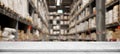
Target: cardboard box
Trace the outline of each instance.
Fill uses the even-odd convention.
[[[88,36],[84,33],[82,33],[81,36],[82,39],[86,39],[86,36]]]
[[[92,19],[90,17],[89,22],[89,28],[92,28]]]
[[[64,16],[64,19],[68,19],[68,16]]]
[[[96,27],[96,17],[93,18],[91,24],[92,22],[91,27],[94,28]]]
[[[113,10],[111,10],[107,12],[106,15],[106,24],[110,24],[113,23]]]
[[[119,14],[119,5],[115,5],[113,8],[113,20],[114,22],[118,22]]]
[[[109,41],[111,39],[113,39],[113,33],[115,33],[111,30],[107,30],[106,35],[106,40]]]
[[[115,39],[120,41],[120,29],[115,29],[115,31],[112,36],[112,39]]]
[[[97,40],[97,36],[96,33],[91,33],[90,35],[92,40]]]

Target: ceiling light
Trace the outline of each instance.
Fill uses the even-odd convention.
[[[49,6],[49,8],[56,8],[56,6]]]
[[[57,13],[63,13],[63,10],[58,10]]]
[[[57,0],[57,6],[61,6],[60,5],[62,2],[62,0]]]

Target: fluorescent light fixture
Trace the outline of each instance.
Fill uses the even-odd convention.
[[[63,13],[63,10],[58,10],[57,13]]]
[[[61,0],[57,0],[57,6],[60,6]]]
[[[49,6],[49,8],[56,8],[56,6]]]

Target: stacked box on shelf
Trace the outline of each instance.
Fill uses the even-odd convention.
[[[67,25],[68,23],[68,21],[61,21],[60,24],[63,25]]]
[[[16,29],[12,28],[6,28],[8,27],[4,28],[3,32],[2,33],[2,40],[5,41],[12,40],[10,41],[14,40],[16,31]]]
[[[28,5],[27,0],[23,1],[19,0],[9,0],[11,1],[7,0],[0,0],[2,6],[3,4],[6,9],[7,7],[7,11],[9,11],[14,12],[12,14],[16,13],[22,18],[20,19],[25,19],[27,22],[32,23],[32,18],[29,16],[28,11]]]
[[[92,40],[90,35],[87,35],[85,39],[86,40]]]
[[[38,31],[37,29],[33,34],[29,32],[27,33],[26,34],[23,30],[19,30],[18,35],[18,41],[28,41],[26,40],[31,41],[29,40],[33,41],[36,40],[40,40],[41,38],[41,36],[39,32]]]
[[[64,34],[64,30],[62,28],[60,31],[61,34]]]
[[[64,16],[64,19],[67,20],[68,20],[68,16]]]
[[[53,35],[57,35],[61,33],[58,31],[53,31]]]
[[[37,4],[38,0],[32,0],[34,6],[37,7]]]
[[[42,28],[42,23],[40,18],[39,17],[37,21],[38,25],[37,27],[40,29]]]
[[[113,10],[111,10],[107,12],[106,15],[106,24],[110,24],[113,23]]]
[[[88,16],[92,14],[93,13],[94,14],[96,14],[96,7],[93,7],[93,11],[91,14],[90,10],[91,12],[90,7],[89,5],[92,5],[90,4],[87,6],[86,5],[92,0],[82,0],[82,4],[78,6],[80,7],[77,7],[81,9],[78,9],[78,11],[82,11],[79,13],[80,14],[75,17],[79,16],[78,17],[78,20],[76,20],[76,18],[73,19],[71,25],[70,23],[70,27],[74,25],[75,25],[75,27],[75,28],[72,28],[70,29],[70,33],[76,33],[71,30],[74,30],[76,28],[77,31],[78,33],[81,32],[79,33],[84,32],[89,30],[87,29],[91,29],[96,27],[96,21],[95,23],[96,18],[95,20],[96,17],[89,18],[88,20],[85,19],[89,17]],[[73,24],[74,21],[77,21],[77,24]],[[91,35],[89,35],[86,36],[90,38],[87,39],[91,38],[89,37]],[[83,8],[84,8],[84,9],[83,10]],[[76,11],[77,12],[77,9]],[[74,14],[73,13],[73,15],[74,15]]]
[[[109,41],[110,41],[110,38],[111,40],[114,32],[111,30],[107,30],[106,33],[106,40]]]
[[[64,21],[60,21],[60,24],[63,25],[64,23]]]
[[[119,9],[120,5],[115,5],[113,8],[113,22],[118,22],[119,20],[119,15],[120,9],[119,11],[120,7]]]
[[[85,10],[85,16],[91,15],[90,14],[90,12],[88,6]]]
[[[115,0],[106,0],[106,5],[107,5]]]
[[[97,27],[96,26],[96,17],[92,17],[94,18],[90,18],[89,21],[89,29]]]
[[[58,16],[57,15],[56,20],[60,20],[60,17]]]
[[[54,28],[52,29],[56,30],[60,30],[60,26],[58,25],[52,27]]]
[[[76,30],[77,29],[73,28],[71,29],[70,29],[69,33],[71,34],[72,32],[72,34],[76,32]]]
[[[76,22],[76,20],[72,20],[74,21],[70,24],[70,27],[74,26]]]
[[[84,27],[85,29],[83,30],[88,30],[88,21],[85,21],[85,26]]]
[[[97,40],[97,36],[96,33],[91,33],[90,36],[91,36],[91,40]]]
[[[81,5],[82,9],[86,4],[88,4],[90,0],[82,0],[82,7]]]
[[[44,22],[47,23],[47,17],[46,16],[47,12],[45,8],[45,6],[44,6],[42,1],[41,1],[39,2],[38,3],[38,11],[40,14]]]
[[[50,20],[54,19],[53,18],[53,16],[50,16]]]
[[[45,26],[43,26],[43,33],[47,34],[49,32],[47,27]]]
[[[115,29],[115,31],[112,36],[113,41],[115,38],[116,41],[120,41],[120,29]]]
[[[81,34],[81,39],[85,40],[87,35],[84,33]]]
[[[33,22],[34,26],[37,26],[38,24],[37,19],[38,21],[38,14],[34,14],[34,15],[33,19],[34,17]]]
[[[5,7],[9,8],[15,12],[19,14],[21,15],[19,16],[25,17],[29,16],[28,13],[28,9],[27,0],[22,1],[20,0],[9,0],[11,1],[7,0],[0,0],[0,2],[4,4],[5,6]]]
[[[53,20],[53,25],[57,25],[57,20]]]
[[[119,22],[119,5],[115,5],[112,10],[107,11],[106,14],[106,24],[111,24],[112,23]]]

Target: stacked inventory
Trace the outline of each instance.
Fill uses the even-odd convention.
[[[41,37],[43,34],[47,34],[48,32],[48,27],[46,17],[47,19],[46,15],[47,17],[46,13],[47,13],[45,5],[43,2],[43,0],[23,0],[25,1],[19,0],[0,0],[0,16],[5,18],[1,18],[0,21],[0,40],[3,41],[16,41],[14,40],[19,41],[30,41],[40,40],[43,38]],[[38,7],[39,5],[39,9]]]
[[[49,30],[50,28],[50,39],[60,40],[62,38],[60,37],[65,37],[66,33],[67,35],[67,30],[66,30],[68,27],[68,14],[67,13],[61,14],[60,14],[56,12],[50,12],[50,17],[49,22],[50,26]],[[66,26],[67,26],[67,27],[66,28]],[[52,39],[52,37],[53,37],[53,38]]]
[[[69,34],[70,36],[79,37],[75,39],[82,41],[81,40],[85,41],[83,40],[88,40],[92,41],[97,40],[96,29],[96,13],[97,15],[96,11],[97,13],[96,8],[96,0],[78,0],[76,4],[73,4],[73,7],[76,7],[71,10],[71,15],[68,17],[70,17],[69,26],[70,26],[68,30],[69,30]],[[106,21],[106,29],[107,27],[106,34],[106,39],[107,41],[111,41],[113,40],[118,41],[120,40],[119,31],[119,17],[120,11],[118,10],[120,10],[119,6],[120,8],[119,0],[114,0],[116,1],[110,0],[106,0],[106,5],[105,3],[106,7],[106,17],[105,15],[106,19],[105,17]]]
[[[49,39],[57,40],[58,35],[59,37],[60,31],[60,18],[59,14],[56,13],[58,12],[50,12],[49,16],[50,15],[49,23],[50,29],[49,27],[50,32],[50,36]]]
[[[60,34],[59,40],[65,41],[68,35],[66,34],[68,34],[67,29],[68,28],[69,28],[68,15],[69,17],[68,13],[63,13],[65,14],[61,15],[61,24],[60,22],[61,28],[61,32],[60,30],[61,36]]]

